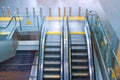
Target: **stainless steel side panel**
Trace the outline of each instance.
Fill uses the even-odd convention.
[[[18,44],[17,37],[17,32],[16,31],[12,34],[12,38],[10,39],[1,40],[0,43],[0,62],[4,61],[14,56],[15,56],[16,50]]]

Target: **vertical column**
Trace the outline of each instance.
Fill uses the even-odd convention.
[[[72,9],[73,8],[69,7],[69,15],[71,18],[72,14]]]
[[[19,8],[16,8],[16,13],[18,16],[19,12]]]
[[[27,9],[26,7],[26,11],[27,17],[29,14],[28,7]]]
[[[2,9],[2,16],[5,17],[5,10],[3,6]]]
[[[35,17],[35,8],[33,6],[33,14]]]
[[[79,7],[78,10],[78,16],[81,16],[81,7]]]
[[[52,15],[52,11],[50,6],[49,8],[49,15],[51,18]]]
[[[40,7],[40,16],[43,16],[42,7]]]
[[[10,8],[9,7],[7,8],[8,12],[8,17],[10,17]]]
[[[61,14],[60,7],[58,7],[58,8],[58,14],[59,18],[61,15],[60,12]]]
[[[86,12],[85,17],[89,16],[88,15],[88,9],[86,9]]]
[[[64,17],[66,17],[66,7],[64,7]]]

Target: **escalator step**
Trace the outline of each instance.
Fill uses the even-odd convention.
[[[57,61],[45,61],[44,64],[55,65],[59,65],[61,63]]]
[[[81,59],[77,60],[75,59],[74,61],[72,58],[72,62],[79,63],[83,63],[81,62],[85,63],[89,61],[87,60],[79,60]]]
[[[79,80],[82,79],[80,80],[88,79],[89,80],[89,74],[87,73],[72,73],[72,76],[73,80]]]
[[[55,55],[47,54],[49,55],[45,55],[45,58],[60,58],[60,55]]]
[[[54,39],[46,39],[46,42],[60,42],[60,39],[56,39],[52,38]]]
[[[88,66],[72,66],[72,69],[88,69]]]
[[[56,69],[57,70],[53,69],[55,70],[51,70],[47,68],[48,69],[44,70],[44,74],[47,75],[52,75],[50,74],[55,75],[59,75],[60,74],[60,70]]]
[[[44,68],[44,71],[60,71],[60,68]]]
[[[60,48],[45,48],[45,52],[60,52]]]
[[[58,80],[60,79],[60,75],[52,75],[48,74],[50,75],[44,75],[43,77],[47,79],[44,79],[44,80],[48,79],[46,80],[48,80],[52,79],[53,80],[53,79]]]
[[[87,47],[85,46],[72,46],[72,50],[87,50]]]
[[[59,46],[60,48],[60,43],[47,43],[49,42],[45,43],[45,46],[51,46],[49,47],[56,46],[54,47]]]
[[[72,41],[71,44],[73,46],[86,46],[87,44],[85,42],[79,41],[80,42],[76,41]]]
[[[88,56],[87,52],[74,52],[73,54],[72,52],[72,56]]]

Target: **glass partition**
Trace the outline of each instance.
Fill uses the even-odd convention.
[[[17,44],[18,46],[17,37],[16,25],[17,21],[16,23],[16,18],[15,17],[11,17],[10,19],[9,17],[9,20],[0,21],[0,62],[1,62],[14,56],[16,52]]]
[[[6,40],[8,36],[9,34],[10,36],[10,34],[15,27],[16,25],[16,21],[15,17],[10,17],[12,18],[8,18],[11,20],[0,21],[0,42],[2,40]]]
[[[120,64],[118,63],[117,54],[118,46],[119,42],[118,38],[114,32],[113,29],[111,29],[112,31],[107,30],[111,28],[111,26],[107,26],[107,28],[105,28],[102,24],[102,20],[101,22],[100,18],[96,12],[92,11],[90,11],[87,17],[88,23],[89,21],[90,28],[92,32],[92,36],[94,37],[97,47],[98,51],[99,51],[99,55],[100,55],[103,66],[106,71],[106,75],[108,75],[111,80],[117,80],[115,79],[119,80],[120,78]]]

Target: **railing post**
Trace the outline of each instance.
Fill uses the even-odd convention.
[[[66,7],[64,7],[64,17],[66,17]]]
[[[49,8],[49,15],[51,18],[52,15],[52,11],[50,6]]]
[[[8,12],[8,17],[10,17],[10,8],[9,7],[7,8]]]
[[[58,14],[59,18],[61,15],[60,12],[61,14],[60,7],[58,7],[58,8]]]
[[[40,7],[40,16],[43,16],[42,7]]]
[[[16,8],[16,13],[18,16],[19,12],[19,8]]]
[[[78,16],[81,16],[81,7],[79,7],[78,10]]]
[[[2,16],[5,17],[5,10],[3,6],[2,9]]]
[[[88,9],[86,9],[86,12],[85,17],[89,16],[88,15]]]
[[[33,6],[33,14],[35,17],[35,8]]]
[[[27,9],[26,7],[26,11],[27,17],[29,14],[28,7]]]
[[[71,18],[72,14],[72,9],[73,8],[69,7],[69,15]]]

